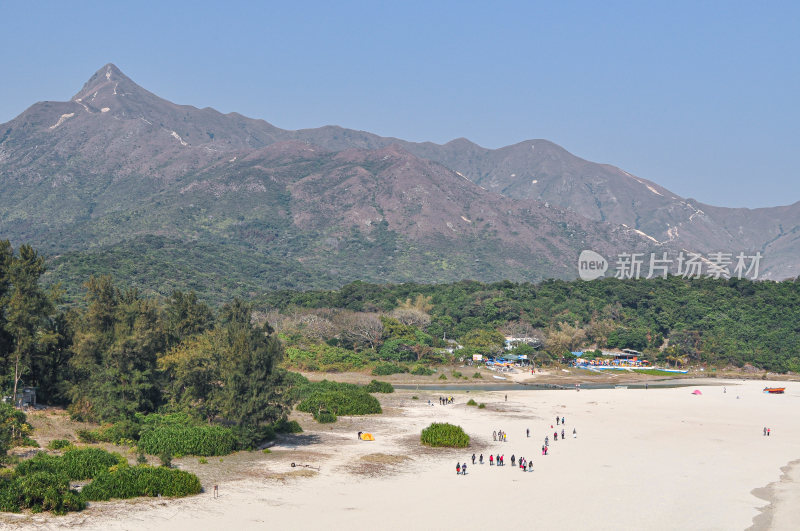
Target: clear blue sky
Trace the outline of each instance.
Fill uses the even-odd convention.
[[[546,138],[589,160],[613,164],[688,197],[723,206],[769,206],[800,201],[800,103],[800,2],[553,2],[346,2],[185,2],[41,2],[0,0],[0,123],[8,121],[38,100],[68,100],[100,66],[111,61],[138,84],[171,101],[245,114],[290,129],[336,124],[415,141],[445,142],[461,136],[492,149],[532,138]]]

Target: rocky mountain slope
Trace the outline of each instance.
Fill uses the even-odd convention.
[[[409,142],[336,127],[294,131],[281,130],[262,120],[173,104],[141,88],[110,63],[99,70],[69,102],[39,102],[0,128],[0,235],[17,243],[30,241],[52,257],[50,278],[63,280],[71,291],[90,273],[113,272],[142,288],[165,292],[174,287],[190,287],[214,296],[233,293],[246,295],[277,287],[323,287],[358,279],[377,281],[442,281],[466,278],[532,280],[575,277],[577,254],[588,247],[612,257],[616,252],[687,249],[773,252],[783,261],[764,262],[764,272],[775,277],[790,276],[799,251],[792,233],[800,226],[797,205],[780,209],[738,210],[701,206],[614,167],[587,162],[542,139],[491,151],[461,139],[442,145]]]

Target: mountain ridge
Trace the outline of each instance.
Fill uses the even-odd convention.
[[[118,249],[149,234],[176,242],[215,241],[250,264],[258,253],[272,263],[285,258],[309,287],[327,287],[354,279],[401,281],[421,278],[430,281],[466,278],[532,280],[575,277],[577,254],[585,247],[606,253],[658,250],[713,250],[710,245],[749,244],[745,251],[772,250],[781,260],[764,268],[771,277],[790,276],[798,255],[794,232],[800,224],[800,203],[772,209],[740,210],[698,204],[613,166],[589,162],[546,140],[529,140],[492,151],[460,137],[445,144],[417,143],[334,126],[288,132],[267,122],[205,108],[174,104],[140,87],[111,63],[98,70],[68,102],[39,102],[0,128],[0,234],[41,245],[48,254],[75,257],[84,252]],[[375,257],[345,256],[347,248],[371,249]],[[751,222],[755,228],[737,227],[737,219]],[[243,279],[248,292],[260,285]],[[264,285],[281,287],[280,278]]]

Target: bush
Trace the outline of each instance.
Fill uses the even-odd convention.
[[[473,374],[473,378],[475,379],[479,379],[482,378],[482,374],[481,376],[480,372],[476,372]]]
[[[374,367],[372,371],[372,375],[381,376],[391,375],[395,374],[408,373],[409,369],[406,367],[391,363],[380,363]]]
[[[244,426],[234,426],[231,430],[235,439],[238,441],[238,448],[243,449],[252,449],[266,441],[274,439],[275,435],[275,431],[272,426],[266,425],[260,426],[246,425]]]
[[[428,376],[434,374],[434,371],[426,367],[421,365],[417,365],[411,370],[411,374],[413,375],[417,375]]]
[[[418,396],[414,395],[411,398],[414,400],[418,400]]]
[[[59,450],[73,447],[72,443],[68,440],[64,439],[55,439],[48,442],[47,448],[53,450]]]
[[[179,497],[198,494],[202,489],[199,479],[194,475],[184,471],[163,467],[153,467],[146,465],[132,466],[122,465],[104,472],[99,475],[88,485],[83,488],[82,495],[87,501],[97,501],[113,499],[124,499],[142,496],[154,497],[160,495],[170,497]]]
[[[289,421],[287,418],[283,418],[273,423],[273,430],[277,433],[289,433],[294,434],[303,432],[302,428],[297,421],[293,420]]]
[[[452,425],[448,423],[434,423],[422,430],[421,437],[422,444],[434,447],[441,447],[464,448],[469,445],[470,439],[460,426]]]
[[[35,513],[43,511],[51,511],[56,514],[64,514],[70,511],[78,511],[85,508],[85,503],[77,493],[69,489],[69,481],[65,476],[48,472],[36,472],[18,479],[19,508],[29,508]]]
[[[476,406],[478,405],[477,402],[474,401],[474,399],[469,399],[469,401],[465,404],[468,406]]]
[[[459,379],[463,377],[463,374],[458,371],[452,371],[452,376],[457,379]]]
[[[77,434],[80,441],[86,443],[106,442],[116,444],[123,442],[136,441],[139,437],[140,427],[139,423],[131,420],[123,420],[115,423],[106,425],[94,430],[78,430]]]
[[[138,446],[142,451],[152,455],[161,455],[165,453],[176,456],[188,455],[205,456],[227,455],[237,448],[237,438],[231,429],[219,426],[209,425],[162,425],[160,426],[143,428],[140,435]]]
[[[383,382],[376,380],[372,380],[369,384],[364,387],[364,390],[369,393],[393,393],[394,389],[392,385],[387,382]]]
[[[322,343],[302,346],[287,346],[285,350],[285,358],[289,364],[302,370],[332,372],[342,372],[358,370],[368,365],[366,357],[353,351]]]
[[[90,479],[112,466],[126,462],[125,458],[119,454],[110,452],[97,448],[74,448],[66,451],[62,456],[55,456],[40,452],[30,459],[22,462],[16,467],[16,475],[22,477],[41,472],[45,472],[62,476],[71,481]]]
[[[321,411],[314,415],[314,418],[320,423],[331,423],[336,422],[337,418],[336,415],[327,411]]]
[[[485,403],[481,403],[478,405],[478,409],[484,409],[486,408],[486,404]]]
[[[447,380],[447,378],[445,374],[443,372],[439,377],[440,380]]]
[[[314,414],[323,411],[338,415],[357,415],[378,414],[382,412],[380,404],[376,398],[359,387],[354,390],[320,391],[312,393],[312,394],[298,405],[298,410]]]

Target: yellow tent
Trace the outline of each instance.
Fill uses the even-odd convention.
[[[368,433],[362,433],[361,436],[361,440],[368,441],[373,441],[375,440],[372,434]]]

